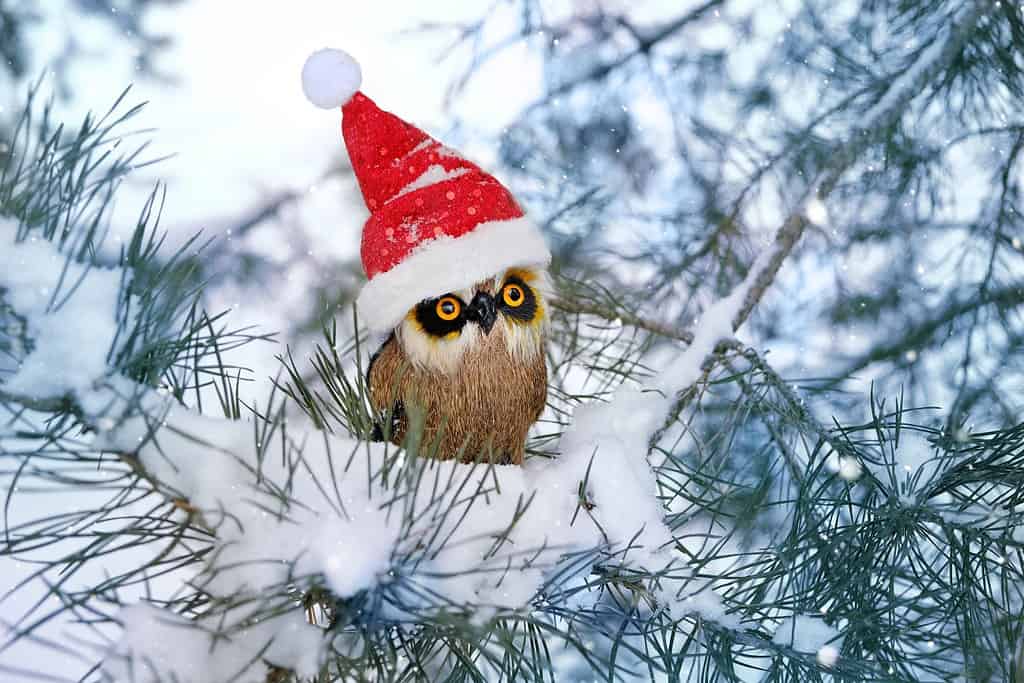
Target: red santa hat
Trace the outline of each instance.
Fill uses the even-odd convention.
[[[508,190],[492,176],[403,119],[381,109],[360,91],[361,70],[353,58],[341,50],[323,49],[310,56],[302,71],[303,89],[309,101],[322,108],[342,107],[342,134],[370,217],[363,227],[361,250],[363,266],[368,280],[357,300],[360,315],[371,331],[382,333],[393,329],[417,302],[476,284],[508,268],[547,266],[551,256],[540,230],[528,219]]]

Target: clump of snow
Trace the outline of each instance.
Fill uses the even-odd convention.
[[[688,388],[698,381],[701,375],[703,362],[713,351],[718,342],[731,336],[732,331],[730,317],[734,309],[730,307],[713,306],[702,315],[697,326],[697,332],[690,346],[664,368],[655,383],[655,387],[666,394],[671,400],[677,392]]]
[[[644,569],[660,570],[674,561],[663,549],[673,538],[664,524],[653,475],[644,458],[648,435],[662,417],[653,394],[623,394],[615,405],[583,406],[563,440],[562,458],[522,468],[492,468],[450,462],[424,462],[415,482],[394,482],[391,487],[413,487],[403,494],[413,509],[393,508],[390,503],[400,494],[374,482],[388,457],[388,446],[311,433],[303,436],[301,469],[268,457],[260,470],[261,482],[289,482],[286,500],[256,479],[252,425],[205,417],[174,407],[158,419],[159,431],[149,434],[152,418],[130,420],[97,443],[104,449],[137,450],[139,464],[201,511],[207,524],[216,529],[218,545],[205,589],[226,595],[284,585],[294,576],[323,576],[338,597],[349,597],[385,578],[396,560],[426,547],[429,557],[404,577],[430,587],[431,594],[450,604],[484,604],[515,609],[528,605],[565,553],[630,546],[626,561]],[[587,500],[580,499],[581,481]],[[581,512],[581,502],[592,508]]]
[[[665,398],[657,392],[620,391],[612,402],[579,407],[563,440],[560,458],[516,468],[421,460],[386,485],[379,476],[392,454],[387,444],[366,443],[291,426],[284,454],[265,458],[256,472],[252,424],[198,416],[178,406],[122,423],[97,439],[100,448],[135,452],[142,467],[196,508],[217,539],[196,584],[215,597],[259,599],[282,594],[282,587],[321,581],[340,599],[389,584],[403,596],[401,601],[386,601],[384,618],[409,619],[410,611],[471,607],[482,620],[497,610],[526,608],[541,596],[547,579],[557,571],[561,581],[582,580],[591,568],[578,560],[581,553],[602,549],[625,566],[663,575],[654,591],[662,607],[679,616],[692,612],[727,625],[735,625],[710,583],[695,578],[672,549],[673,537],[664,522],[653,473],[646,461],[647,440],[664,418]],[[117,653],[159,660],[165,638],[144,639],[127,636]],[[261,624],[261,646],[278,636],[277,627]],[[200,631],[181,647],[201,649],[207,637]],[[292,663],[274,658],[276,648],[263,657],[281,667]],[[300,620],[303,612],[297,605],[288,615]],[[582,591],[573,600],[599,599]],[[146,652],[146,642],[154,642],[155,652]],[[187,680],[187,671],[171,670]]]
[[[314,567],[321,571],[329,589],[336,595],[348,596],[373,587],[379,577],[386,573],[392,562],[392,553],[399,543],[399,524],[388,524],[387,516],[376,507],[366,506],[360,511],[349,511],[350,518],[330,525],[322,525],[319,530],[320,537],[311,544],[315,559]]]
[[[683,608],[673,610],[678,617],[684,614],[698,614],[706,620],[713,621],[727,627],[736,628],[740,627],[740,621],[735,615],[726,613],[726,608],[719,594],[714,590],[709,582],[706,582],[695,591],[688,590],[682,604]]]
[[[217,624],[211,624],[209,631],[197,628],[194,622],[168,611],[144,603],[122,609],[117,615],[123,626],[121,638],[110,650],[102,666],[103,673],[112,680],[135,683],[159,683],[170,680],[180,683],[209,683],[215,681],[232,681],[240,683],[266,683],[267,670],[263,659],[292,670],[302,678],[316,676],[321,665],[324,647],[320,629],[305,623],[300,612],[265,619],[239,629],[228,637],[216,637]]]
[[[817,651],[816,658],[820,665],[831,668],[838,662],[839,656],[839,650],[835,647],[831,645],[824,645]]]
[[[863,475],[863,467],[860,460],[854,457],[840,457],[839,462],[838,474],[841,478],[847,481],[856,481]]]
[[[808,653],[820,653],[824,647],[831,646],[834,651],[841,641],[839,632],[820,618],[812,615],[796,615],[787,618],[780,624],[773,637],[772,642],[779,645],[788,646],[797,651]]]
[[[107,356],[116,336],[119,295],[124,285],[122,271],[88,266],[69,259],[52,243],[32,237],[22,242],[15,241],[18,222],[0,216],[0,290],[4,299],[27,323],[27,333],[32,341],[31,351],[25,356],[17,369],[3,384],[4,391],[37,399],[56,398],[72,394],[85,397],[92,391],[95,383],[109,374]]]
[[[342,50],[326,48],[314,52],[306,61],[302,70],[302,84],[304,93],[308,100],[318,107],[330,109],[339,107],[347,103],[360,87],[362,76],[360,66],[352,56]]]
[[[805,205],[804,210],[805,215],[811,223],[819,227],[823,227],[828,225],[829,218],[827,208],[823,201],[815,195],[812,195]]]
[[[610,403],[585,405],[575,409],[572,423],[563,435],[560,443],[562,455],[545,475],[564,481],[567,485],[587,479],[587,469],[594,458],[585,493],[608,503],[592,511],[607,534],[610,542],[617,545],[627,544],[639,530],[645,531],[635,551],[650,560],[673,539],[663,521],[664,511],[655,497],[656,487],[655,477],[645,458],[648,438],[664,418],[660,395],[622,389]]]
[[[656,388],[671,398],[677,393],[692,386],[700,377],[704,360],[712,353],[719,342],[731,338],[734,332],[733,323],[749,292],[755,278],[771,255],[770,249],[758,256],[750,269],[748,277],[727,296],[707,308],[701,315],[694,327],[695,332],[693,341],[687,349],[659,373]]]

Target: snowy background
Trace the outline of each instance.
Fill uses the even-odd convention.
[[[475,2],[389,3],[192,1],[148,3],[44,0],[0,8],[22,18],[19,69],[0,70],[0,127],[14,120],[29,83],[44,72],[43,91],[55,93],[59,120],[77,121],[89,110],[105,110],[130,83],[129,102],[149,102],[133,125],[152,143],[145,155],[163,160],[136,173],[118,197],[109,253],[130,235],[140,206],[157,180],[168,186],[161,226],[180,244],[199,231],[217,239],[206,256],[209,310],[231,309],[230,324],[278,334],[279,343],[253,343],[235,351],[229,361],[249,368],[243,394],[257,400],[266,394],[286,342],[302,358],[317,340],[319,321],[334,312],[347,321],[349,301],[361,282],[356,258],[365,209],[346,164],[337,113],[314,109],[302,95],[298,74],[308,53],[323,46],[343,47],[363,64],[363,90],[379,103],[449,143],[508,183],[548,232],[563,264],[630,292],[636,313],[685,329],[702,319],[707,333],[683,360],[670,345],[651,355],[670,369],[657,383],[669,388],[692,383],[702,355],[725,333],[732,307],[700,315],[738,284],[803,189],[789,177],[815,165],[814,153],[885,108],[849,94],[912,63],[926,39],[895,40],[902,27],[852,1],[832,4],[817,28],[876,68],[837,73],[824,50],[812,49],[804,12],[816,2],[550,2]],[[868,392],[938,409],[919,419],[972,432],[1020,421],[1022,236],[1013,199],[1021,191],[1015,137],[966,138],[941,104],[923,104],[908,113],[908,144],[866,157],[826,204],[807,204],[811,229],[741,338],[758,345],[781,374],[810,396],[819,421],[867,419]],[[26,640],[0,653],[0,663],[75,680],[89,663],[47,656],[47,647]],[[85,493],[23,496],[9,512],[13,521],[89,504]],[[655,37],[666,23],[706,5],[715,7],[683,34],[658,44],[668,56],[650,60],[632,46]],[[985,112],[968,112],[971,130],[1019,125],[1011,94],[1001,91]],[[925,439],[907,436],[895,457],[908,473],[922,468],[933,452]],[[933,173],[899,172],[907,151],[935,152]],[[0,557],[0,591],[15,586],[29,566]],[[42,592],[32,588],[4,601],[2,617],[28,609]],[[794,139],[810,141],[781,173],[772,159]],[[610,436],[644,442],[645,420],[638,421]],[[814,651],[824,642],[814,625],[803,624],[804,650]],[[848,97],[862,106],[813,122]],[[597,418],[577,450],[586,452],[601,435]],[[43,631],[57,640],[70,632],[58,619]],[[164,34],[167,44],[145,46],[138,36]],[[172,590],[174,576],[153,581],[157,589]],[[861,53],[845,43],[853,34],[867,46]],[[519,35],[526,22],[550,28]],[[742,212],[728,213],[738,194],[745,201]],[[753,175],[761,181],[749,195],[743,189]]]

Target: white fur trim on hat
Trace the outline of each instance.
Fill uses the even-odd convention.
[[[395,328],[413,306],[421,301],[467,287],[514,267],[544,267],[550,262],[551,256],[541,232],[528,218],[521,218],[481,223],[468,233],[456,238],[443,236],[422,244],[393,268],[374,277],[363,287],[357,301],[360,318],[372,333],[385,333]]]

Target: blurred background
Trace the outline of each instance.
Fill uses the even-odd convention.
[[[236,349],[230,361],[246,368],[244,394],[256,401],[269,387],[286,344],[302,359],[319,339],[321,326],[337,316],[342,335],[350,334],[350,304],[363,280],[357,248],[366,214],[340,139],[340,113],[314,109],[302,96],[299,75],[305,56],[322,46],[341,47],[362,62],[365,93],[492,171],[508,185],[550,237],[562,287],[602,290],[601,309],[686,330],[704,307],[740,281],[834,147],[883,101],[891,80],[942,35],[958,3],[860,0],[546,0],[256,3],[237,0],[0,0],[0,156],[32,82],[55,101],[58,118],[72,125],[90,111],[105,112],[129,84],[126,103],[147,102],[127,143],[152,140],[143,157],[160,161],[135,173],[118,198],[110,245],[130,234],[141,206],[158,182],[167,190],[160,223],[175,244],[201,233],[212,240],[198,258],[213,311],[231,309],[230,327],[253,326],[277,339]],[[741,337],[762,349],[781,375],[800,389],[821,421],[866,419],[870,394],[929,410],[918,418],[954,433],[976,433],[1021,421],[1024,252],[1020,203],[1024,118],[1021,114],[1022,25],[1020,8],[994,2],[991,17],[962,58],[863,153],[826,203],[809,213],[814,223]],[[53,674],[70,675],[82,664],[51,662]],[[18,572],[0,565],[5,580]],[[714,415],[714,396],[702,408]]]
[[[603,284],[630,292],[630,309],[685,328],[709,297],[729,290],[773,231],[820,157],[885,91],[884,75],[908,62],[942,30],[943,3],[933,6],[933,25],[909,3],[851,2],[532,2],[352,3],[296,2],[286,8],[238,2],[201,3],[184,0],[6,0],[0,8],[0,125],[12,126],[32,82],[42,77],[42,95],[55,95],[59,119],[72,124],[89,111],[104,112],[130,84],[126,103],[147,102],[129,142],[152,141],[142,157],[161,161],[137,172],[119,197],[112,244],[133,227],[142,202],[157,182],[166,186],[161,225],[178,242],[200,233],[213,240],[201,257],[213,309],[234,308],[233,324],[253,324],[296,346],[348,303],[362,282],[357,245],[366,213],[344,154],[338,113],[315,110],[302,97],[298,75],[306,55],[322,46],[341,46],[362,61],[364,92],[500,175],[549,233],[566,274],[600,272]],[[756,319],[757,337],[779,366],[822,381],[807,387],[907,393],[911,402],[958,407],[946,415],[954,422],[966,413],[990,426],[1010,422],[1017,413],[1021,241],[1018,204],[1020,123],[1013,101],[1021,55],[1001,32],[1009,57],[988,53],[1002,81],[981,82],[983,63],[974,63],[923,101],[846,179]],[[241,352],[254,380],[274,374],[279,347],[254,344]],[[1006,28],[1017,30],[1020,13],[1013,7]]]

